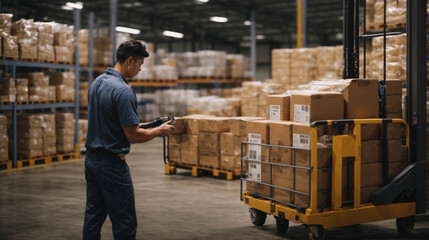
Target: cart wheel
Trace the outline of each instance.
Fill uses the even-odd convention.
[[[322,227],[324,226],[318,225],[310,225],[312,226],[308,226],[309,233],[308,238],[311,240],[324,240],[326,237],[326,230]]]
[[[410,233],[413,229],[415,225],[415,217],[414,215],[412,216],[401,218],[397,218],[396,221],[396,226],[399,233],[404,234]]]
[[[177,172],[177,168],[175,167],[170,167],[170,173],[172,174],[176,174]]]
[[[263,212],[256,209],[250,208],[249,210],[250,214],[250,218],[253,224],[257,226],[263,226],[266,220],[267,214]]]
[[[289,225],[289,221],[285,219],[281,219],[277,217],[276,218],[276,223],[277,231],[280,233],[286,233],[288,229]]]

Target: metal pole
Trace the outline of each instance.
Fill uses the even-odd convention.
[[[117,25],[117,0],[110,0],[110,7],[111,29],[110,28],[111,34],[112,52],[112,62],[111,64],[113,67],[116,61],[116,31],[115,29]]]
[[[302,7],[302,0],[297,0],[297,48],[301,48],[302,46],[302,12],[303,14]]]
[[[89,48],[88,61],[89,65],[88,74],[88,81],[89,85],[91,85],[93,80],[93,56],[94,42],[93,33],[94,17],[94,13],[92,10],[89,14]]]
[[[16,100],[13,104],[12,113],[12,144],[13,142],[12,149],[12,160],[13,168],[16,168],[17,166],[17,122],[17,104]],[[12,76],[14,79],[16,85],[16,67],[14,64],[12,67]]]
[[[255,80],[256,76],[256,34],[256,14],[255,9],[252,9],[251,12],[251,23],[250,27],[251,33],[251,64],[252,76]]]
[[[152,36],[153,47],[154,57],[154,64],[157,65],[158,65],[157,50],[157,37],[156,33],[155,18],[153,15],[151,20]]]
[[[75,53],[75,69],[74,67],[75,75],[75,85],[74,83],[75,90],[75,104],[74,108],[75,126],[75,144],[77,145],[79,142],[79,121],[78,123],[79,117],[79,82],[80,78],[79,76],[80,72],[79,65],[79,53],[78,38],[78,34],[80,27],[80,9],[76,9],[75,12],[75,27],[74,31],[75,35],[75,45],[74,49]]]
[[[301,13],[302,21],[301,19],[302,23],[302,37],[301,41],[302,41],[301,45],[302,47],[306,47],[307,37],[307,25],[306,16],[307,4],[307,0],[301,0],[302,2],[302,15]]]
[[[201,50],[205,50],[205,33],[206,32],[202,31],[200,33],[200,40],[199,49]]]

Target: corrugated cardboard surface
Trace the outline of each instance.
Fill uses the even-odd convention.
[[[378,117],[378,80],[372,79],[353,79],[348,87],[344,90],[345,110],[345,119],[373,118]]]
[[[267,118],[268,116],[270,120],[281,120],[286,121],[290,120],[290,96],[282,95],[268,95],[267,98]]]
[[[237,156],[221,155],[221,159],[220,166],[221,169],[232,170],[240,170],[241,168],[241,156]],[[245,162],[243,162],[244,166],[243,167],[243,171],[244,173],[247,172],[247,168]]]
[[[339,93],[326,93],[318,92],[320,93],[296,94],[292,94],[290,112],[291,110],[291,120],[299,122],[310,123],[317,120],[323,120],[344,119],[344,103],[343,94]],[[308,114],[306,117],[302,117],[298,118],[298,114],[294,109],[300,105],[308,107]]]
[[[230,119],[230,132],[235,135],[240,136],[247,136],[247,124],[249,121],[256,120],[261,120],[264,118],[252,117],[235,117]]]
[[[212,132],[218,132],[216,133],[224,132],[228,132],[230,129],[230,119],[228,118],[212,117],[214,118],[208,118],[200,119],[199,122],[199,131]]]
[[[198,145],[200,149],[208,149],[212,151],[216,151],[218,152],[220,148],[220,134],[218,133],[210,132],[206,132],[200,131],[198,138]]]
[[[181,144],[182,148],[198,148],[198,135],[194,135],[182,134],[182,142]]]
[[[220,138],[220,151],[222,155],[237,156],[241,156],[241,142],[243,141],[247,141],[247,137],[245,136],[237,136],[232,134],[232,133],[227,132],[225,133],[221,133]],[[243,148],[243,153],[245,154],[244,150]]]
[[[200,148],[199,151],[199,163],[201,166],[205,166],[210,167],[217,169],[220,167],[220,155],[219,151],[215,150],[215,151],[208,149],[204,149]]]
[[[181,150],[180,146],[169,145],[169,156],[168,154],[169,158],[169,162],[173,163],[180,163],[181,161]]]
[[[168,137],[169,139],[169,145],[174,146],[180,146],[182,141],[182,135],[180,134],[173,134]]]
[[[196,147],[191,147],[193,148],[187,147],[182,147],[181,150],[181,163],[187,164],[198,165],[199,161],[198,156],[199,149]]]
[[[364,163],[381,162],[382,160],[382,141],[380,140],[374,140],[370,141],[366,141],[362,142],[361,149],[362,149],[361,156],[361,162]],[[388,140],[388,158],[389,162],[396,162],[401,161],[402,152],[401,151],[401,139],[390,139],[392,140]]]

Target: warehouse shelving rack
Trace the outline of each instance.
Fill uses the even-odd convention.
[[[0,60],[0,66],[9,67],[11,68],[11,77],[14,78],[16,84],[17,68],[50,68],[55,69],[70,70],[74,69],[75,73],[75,102],[57,103],[24,104],[18,104],[15,100],[12,104],[0,105],[0,110],[7,111],[12,111],[12,139],[8,140],[12,143],[10,148],[9,159],[12,163],[14,169],[23,165],[18,163],[17,154],[17,114],[19,110],[58,109],[64,109],[65,112],[69,108],[74,108],[75,128],[75,137],[74,142],[76,147],[75,152],[75,158],[79,158],[79,144],[78,146],[79,138],[78,124],[79,114],[79,83],[80,71],[79,60],[78,37],[78,32],[80,28],[80,9],[75,9],[74,17],[75,31],[74,64],[60,64],[36,62],[31,62],[11,60]],[[59,159],[63,159],[61,155]]]
[[[267,214],[275,215],[277,230],[281,233],[286,233],[290,221],[304,224],[309,230],[309,239],[325,239],[326,235],[325,229],[396,218],[397,229],[401,233],[408,233],[413,230],[415,222],[415,215],[426,213],[426,113],[427,65],[426,40],[427,0],[407,0],[407,82],[406,111],[406,122],[400,119],[389,119],[385,118],[375,119],[338,120],[318,121],[311,123],[310,154],[309,178],[310,186],[309,203],[308,207],[299,207],[286,203],[282,203],[271,197],[262,196],[248,192],[240,192],[241,200],[250,207],[250,216],[253,224],[260,226],[264,225]],[[406,141],[408,148],[408,166],[388,182],[389,165],[386,147],[383,143],[383,153],[382,171],[383,187],[373,193],[369,204],[360,204],[360,179],[361,173],[360,162],[361,158],[360,137],[360,124],[381,124],[384,129],[388,123],[402,123],[406,130]],[[333,157],[332,192],[331,205],[329,209],[317,209],[317,142],[317,127],[323,125],[349,125],[354,123],[353,135],[334,135],[333,146]],[[359,35],[359,26],[360,0],[345,0],[344,5],[344,78],[359,78],[359,39],[373,37],[381,33]],[[354,197],[351,207],[342,207],[341,178],[342,173],[341,168],[343,157],[355,157],[354,164]],[[385,92],[386,60],[386,36],[393,33],[388,33],[385,23],[382,35],[384,39],[384,78],[381,82],[381,91]],[[273,185],[258,182],[271,188],[278,187]],[[379,115],[385,116],[385,107]],[[261,164],[269,164],[272,168],[273,163],[259,162]],[[386,9],[384,9],[384,22],[386,22]],[[243,157],[242,151],[242,161],[250,161]],[[295,194],[295,191],[282,188]],[[262,146],[270,147],[269,145],[255,144]],[[382,138],[386,139],[385,130]],[[242,176],[242,181],[248,180]],[[251,144],[244,141],[242,144]]]

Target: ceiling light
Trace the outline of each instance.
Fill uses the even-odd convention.
[[[209,2],[209,0],[197,0],[198,2],[205,3]]]
[[[265,36],[263,35],[258,35],[257,34],[256,39],[261,40],[265,39]]]
[[[249,26],[251,25],[251,21],[246,20],[245,22],[244,20],[244,25]]]
[[[228,21],[228,19],[224,17],[212,16],[214,17],[210,17],[210,20],[214,22],[224,23]]]
[[[142,3],[140,2],[134,2],[133,5],[139,7],[137,6],[142,6]]]
[[[246,48],[251,47],[251,43],[249,42],[241,42],[240,45],[240,47]]]
[[[66,7],[65,5],[61,7],[61,9],[66,10],[73,10],[74,8],[67,6]]]
[[[184,36],[184,34],[182,33],[171,31],[165,30],[167,31],[163,31],[163,35],[170,37],[177,38],[183,38]]]
[[[77,9],[82,9],[83,7],[83,3],[81,2],[71,3],[73,2],[68,2],[67,1],[66,6]]]
[[[124,6],[125,7],[129,8],[133,7],[133,4],[129,3],[125,3]]]
[[[140,30],[138,29],[131,28],[119,26],[118,25],[115,29],[116,31],[121,32],[133,34],[140,34]]]

